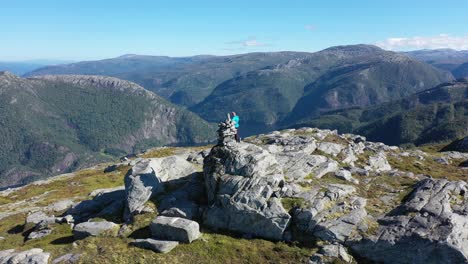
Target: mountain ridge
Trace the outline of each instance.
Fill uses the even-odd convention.
[[[191,112],[176,106],[136,84],[111,77],[70,75],[37,77],[29,79],[22,78],[7,72],[0,74],[0,124],[0,138],[2,139],[0,151],[0,186],[20,184],[36,178],[65,172],[114,157],[140,151],[152,146],[175,144],[193,144],[211,141],[213,137],[209,132],[213,127]]]

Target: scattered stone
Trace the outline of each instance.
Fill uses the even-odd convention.
[[[344,169],[338,170],[340,171],[335,172],[335,176],[338,178],[345,180],[349,182],[351,182],[355,184],[359,184],[359,180],[356,179],[352,177],[352,175],[350,171]]]
[[[105,221],[101,221],[103,222],[85,222],[75,225],[73,232],[75,239],[82,239],[89,236],[116,236],[119,229],[119,225],[115,224],[116,223]]]
[[[51,234],[52,232],[52,230],[49,225],[46,221],[42,221],[35,226],[32,232],[29,233],[27,237],[27,240],[38,239],[42,238]]]
[[[0,251],[0,263],[11,264],[21,263],[42,264],[47,264],[50,257],[50,253],[45,252],[41,249],[37,248],[34,248],[29,250],[18,252],[13,249],[8,250]]]
[[[81,255],[82,254],[78,254],[68,253],[57,258],[52,261],[52,264],[74,264],[79,262]]]
[[[372,170],[378,172],[389,171],[392,169],[387,160],[384,152],[379,152],[379,153],[373,156],[369,157],[369,166],[366,166],[365,169],[368,170]]]
[[[336,161],[329,159],[329,160],[321,164],[315,169],[313,171],[314,176],[319,179],[325,175],[325,174],[335,172],[339,169],[339,165]]]
[[[450,163],[448,159],[444,157],[438,157],[434,158],[434,161],[443,165],[450,165]]]
[[[326,245],[321,248],[317,253],[310,257],[310,261],[309,264],[314,263],[314,264],[337,263],[352,263],[354,260],[352,256],[348,254],[346,249],[343,245],[339,244],[332,244],[330,245]]]
[[[56,212],[60,212],[68,209],[74,205],[76,203],[72,200],[66,199],[68,200],[64,200],[58,201],[48,206],[47,209]]]
[[[133,242],[130,243],[131,245],[142,248],[152,250],[158,253],[167,253],[169,252],[177,246],[180,243],[176,241],[169,241],[150,239],[137,239]]]
[[[27,216],[26,221],[27,224],[39,224],[39,223],[44,221],[48,223],[55,223],[55,217],[53,216],[51,217],[47,215],[43,212],[42,211],[39,211],[32,213]]]
[[[150,227],[153,238],[167,240],[179,241],[183,243],[190,243],[200,237],[199,225],[197,222],[182,218],[174,217],[158,216],[151,222]]]
[[[327,154],[332,155],[335,157],[345,148],[343,145],[335,143],[327,142],[322,142],[318,144],[318,149],[323,152]]]

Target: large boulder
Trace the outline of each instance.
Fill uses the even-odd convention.
[[[144,208],[147,201],[161,190],[161,183],[154,170],[151,165],[151,160],[142,160],[136,164],[129,170],[124,179],[125,187],[125,202],[124,221],[130,221],[133,219],[133,215],[140,213]]]
[[[191,163],[181,156],[174,155],[167,157],[150,159],[149,165],[154,171],[160,181],[163,182],[179,179],[184,177],[189,176],[197,171],[196,167]]]
[[[274,193],[280,190],[284,183],[284,178],[282,170],[274,156],[267,151],[255,145],[247,143],[236,143],[234,144],[213,147],[209,155],[205,158],[204,167],[204,175],[209,205],[203,220],[206,225],[216,229],[226,229],[254,236],[277,240],[282,239],[284,231],[289,224],[290,216],[284,209]]]
[[[199,225],[197,222],[182,218],[176,217],[157,216],[151,223],[150,226],[152,237],[157,239],[177,241],[184,243],[190,243],[200,237]]]
[[[73,234],[75,239],[82,239],[89,236],[116,236],[119,228],[119,225],[112,222],[104,221],[100,221],[102,222],[85,222],[75,225],[73,230]]]
[[[18,252],[13,249],[8,250],[0,251],[0,263],[13,264],[17,263],[40,264],[47,264],[50,257],[50,253],[45,252],[41,249],[37,248],[34,248],[29,250]]]
[[[467,183],[463,181],[453,182],[446,180],[425,179],[419,182],[403,204],[378,221],[380,226],[375,235],[357,242],[349,243],[354,252],[363,257],[376,262],[389,263],[468,263],[468,206]]]

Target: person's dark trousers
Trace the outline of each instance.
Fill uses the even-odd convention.
[[[236,142],[240,142],[240,139],[238,130],[237,129],[235,136],[235,138]]]

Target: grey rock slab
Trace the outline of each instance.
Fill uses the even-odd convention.
[[[318,144],[318,149],[323,152],[330,155],[337,156],[345,147],[345,146],[340,144],[329,142],[322,142]]]
[[[137,239],[129,244],[131,244],[131,245],[142,248],[147,249],[149,249],[158,253],[167,253],[174,249],[179,243],[180,242],[174,241],[157,240],[153,239],[149,238],[150,239]]]
[[[50,229],[44,229],[42,230],[34,231],[28,234],[27,240],[38,239],[42,238],[51,234],[52,232],[52,230]]]
[[[317,166],[313,171],[315,177],[319,179],[323,177],[325,174],[335,172],[338,170],[339,170],[339,165],[336,161],[329,159],[327,161]]]
[[[157,216],[151,223],[150,226],[152,237],[157,239],[178,241],[184,243],[190,243],[195,240],[199,238],[201,234],[199,229],[199,225],[197,222],[182,218],[176,217]]]
[[[390,165],[387,160],[386,156],[384,152],[380,152],[375,155],[371,156],[370,156],[368,161],[369,165],[364,168],[367,170],[372,170],[378,172],[389,171],[392,169]]]
[[[49,216],[43,212],[42,211],[38,211],[28,215],[26,219],[26,223],[38,224],[43,221],[45,221],[49,223],[55,223],[55,217],[53,216]]]
[[[338,170],[340,171],[335,172],[335,176],[338,178],[342,179],[355,184],[359,184],[359,180],[355,179],[352,175],[350,171],[344,169]]]
[[[56,212],[60,212],[68,209],[74,205],[76,203],[72,200],[66,199],[68,200],[61,200],[47,206],[47,209]]]
[[[78,263],[80,259],[81,255],[82,254],[78,254],[68,253],[57,258],[52,261],[52,264],[71,264]]]
[[[157,176],[161,182],[164,182],[181,178],[188,176],[197,171],[197,168],[193,164],[189,162],[181,156],[174,155],[169,157],[159,158],[154,158],[150,159],[149,165],[154,171]]]
[[[2,251],[0,251],[0,263],[10,264],[20,264],[24,263],[33,264],[47,264],[50,257],[50,253],[45,252],[41,249],[37,248],[34,248],[29,250],[23,251],[15,251],[14,249]]]
[[[85,222],[75,225],[73,230],[73,234],[76,240],[77,239],[82,239],[88,236],[114,236],[118,233],[119,225],[112,222],[104,221],[101,222]]]

